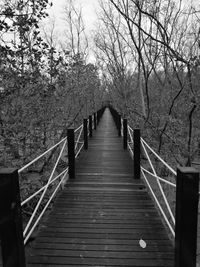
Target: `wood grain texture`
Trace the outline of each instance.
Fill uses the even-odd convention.
[[[65,188],[58,196],[55,202],[53,209],[34,242],[27,258],[28,266],[99,266],[147,266],[172,267],[174,262],[173,247],[167,235],[158,213],[142,181],[133,179],[133,163],[127,151],[123,149],[123,143],[121,138],[119,137],[109,110],[107,108],[97,128],[93,133],[93,137],[89,139],[88,150],[81,153],[76,163],[76,179],[68,183]],[[147,245],[145,249],[139,246],[139,239],[144,239]]]

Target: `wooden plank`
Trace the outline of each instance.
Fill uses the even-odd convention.
[[[106,251],[106,249],[104,246],[104,250],[99,251],[97,250],[88,250],[84,249],[80,250],[75,250],[55,249],[56,248],[51,249],[43,248],[35,249],[35,256],[48,256],[53,257],[51,256],[60,257],[80,257],[80,255],[85,258],[102,258],[123,259],[151,259],[149,251],[142,251],[138,252],[138,251],[133,253],[132,251]],[[168,259],[172,259],[173,255],[173,252],[164,252],[160,253],[159,251],[154,251],[154,254],[150,254],[152,255],[152,259],[158,258],[159,259],[167,260]]]
[[[134,236],[138,235],[136,234],[142,232],[143,235],[151,234],[151,233],[155,234],[156,233],[160,235],[165,234],[165,229],[161,227],[158,227],[154,226],[152,230],[152,227],[127,227],[107,227],[107,225],[104,225],[104,227],[98,226],[92,227],[89,225],[82,227],[80,224],[79,227],[53,227],[49,225],[43,232],[46,233],[50,233],[48,232],[55,233],[62,233],[64,237],[65,232],[66,234],[75,233],[93,233],[100,234],[101,236],[105,234],[115,234],[119,236],[119,232],[121,236],[121,234],[129,234],[131,239],[132,234]],[[130,234],[131,231],[131,236]]]
[[[139,229],[137,230],[145,228],[150,229],[152,228],[152,225],[146,224],[143,223],[142,225],[138,223],[139,224],[131,223],[131,222],[124,224],[126,223],[119,223],[121,222],[111,224],[103,222],[104,223],[95,223],[97,222],[91,223],[83,223],[79,221],[73,221],[73,223],[68,222],[68,224],[65,220],[65,222],[52,221],[48,223],[48,227],[52,227],[55,229],[64,228],[66,229],[70,228],[74,228],[95,229]],[[163,225],[160,223],[161,224],[154,225],[154,229],[163,229]]]
[[[117,245],[122,246],[126,245],[135,246],[139,247],[139,240],[137,239],[110,239],[92,239],[88,238],[87,240],[81,237],[77,238],[73,237],[74,238],[66,237],[57,237],[55,234],[53,239],[50,237],[43,236],[39,235],[33,245],[39,243],[53,243],[51,244],[58,243],[63,244],[64,247],[66,243],[67,244],[73,244],[96,245]],[[163,246],[163,245],[167,248],[171,249],[173,247],[169,245],[169,239],[157,239],[157,237],[154,237],[154,239],[149,239],[148,242],[148,246],[153,247],[151,246],[155,246],[159,248]],[[146,238],[145,241],[147,241]],[[34,253],[34,252],[35,251],[31,252]]]
[[[41,242],[42,243],[38,242],[32,246],[36,249],[48,249],[55,250],[53,249],[59,250],[63,250],[86,251],[114,251],[119,252],[117,251],[126,252],[144,252],[144,249],[142,248],[137,244],[130,244],[132,245],[124,244],[123,246],[120,244],[89,244],[73,243],[75,242],[70,243],[68,239],[69,243],[65,243],[63,246],[63,243],[59,243],[53,242],[55,243]],[[160,244],[158,249],[158,246],[151,243],[148,245],[147,243],[147,246],[145,250],[145,252],[154,252],[165,253],[169,253],[173,254],[173,250],[164,244]]]
[[[167,235],[166,230],[152,201],[142,181],[133,179],[133,163],[127,151],[124,151],[122,141],[119,137],[110,114],[107,109],[100,122],[98,127],[88,145],[88,150],[80,154],[76,163],[76,179],[70,182],[57,198],[53,208],[49,216],[43,223],[40,232],[32,244],[28,256],[28,266],[107,266],[147,266],[172,267],[174,255],[172,244]],[[142,248],[139,243],[140,239],[146,240],[146,248]]]
[[[121,266],[119,267],[126,266],[133,266],[154,267],[165,267],[172,266],[173,264],[173,259],[164,259],[156,258],[156,255],[152,258],[143,259],[145,258],[136,259],[128,259],[122,258],[122,259],[98,257],[100,258],[90,258],[88,257],[84,258],[81,253],[78,257],[64,257],[46,256],[40,255],[42,256],[33,257],[32,262],[33,263],[37,264],[37,266],[44,266],[43,262],[45,262],[45,265],[52,266],[56,266],[63,265],[67,266],[71,265],[80,266],[84,265],[87,266]]]
[[[138,241],[142,238],[144,238],[146,240],[150,240],[155,239],[155,235],[156,236],[156,240],[161,240],[165,239],[168,240],[167,236],[164,234],[162,234],[158,233],[157,237],[155,232],[145,233],[147,232],[143,233],[143,231],[137,231],[136,233],[132,233],[132,231],[129,232],[131,233],[118,233],[120,234],[114,233],[108,233],[104,234],[100,233],[90,233],[86,232],[82,233],[78,232],[69,232],[65,233],[55,232],[57,233],[52,232],[48,232],[42,231],[40,235],[45,237],[49,237],[52,238],[52,243],[55,236],[63,238],[73,238],[92,239],[106,239],[125,240],[138,240]]]

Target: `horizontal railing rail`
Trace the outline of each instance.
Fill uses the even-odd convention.
[[[197,235],[198,208],[199,196],[199,174],[197,170],[191,167],[177,167],[177,172],[161,157],[155,151],[144,139],[140,137],[140,129],[134,129],[127,123],[127,119],[122,117],[113,107],[109,107],[117,128],[118,135],[123,137],[123,145],[124,149],[128,149],[134,162],[133,166],[134,178],[139,180],[141,174],[159,210],[162,215],[167,226],[175,241],[175,267],[196,267]],[[158,165],[159,161],[171,173],[170,177],[174,180],[170,181],[159,176],[155,166],[154,162]],[[170,186],[171,190],[175,190],[174,199],[175,207],[173,207],[174,212],[173,212],[163,187],[164,184]],[[157,193],[148,178],[153,178],[156,183],[156,187],[159,189]],[[159,191],[163,199],[162,204],[157,195]],[[142,161],[141,158],[141,147],[142,148]],[[146,160],[143,160],[144,156]]]
[[[169,182],[168,181],[163,179],[158,176],[150,156],[148,152],[148,150],[162,163],[174,174],[172,175],[176,175],[176,172],[151,148],[143,138],[140,138],[140,142],[147,160],[152,171],[152,172],[149,171],[144,167],[142,165],[140,166],[143,177],[159,209],[172,235],[175,237],[174,227],[175,225],[175,218],[167,198],[161,183],[165,183],[174,187],[176,187],[176,184]],[[152,177],[156,178],[156,182],[167,209],[168,212],[172,221],[173,225],[170,222],[166,214],[166,213],[162,207],[152,187],[147,178],[146,174],[148,174]],[[132,155],[133,153],[133,147],[134,143],[132,138],[134,130],[129,126],[128,127],[129,131],[129,136],[132,141],[130,144],[129,149],[131,152]]]
[[[22,202],[22,206],[23,205],[29,201],[34,197],[40,193],[42,193],[40,197],[26,226],[23,233],[24,239],[24,243],[26,244],[28,240],[39,223],[40,220],[47,209],[53,198],[61,185],[64,181],[64,179],[68,181],[69,175],[66,179],[70,167],[65,168],[60,174],[55,177],[54,176],[57,168],[62,156],[63,156],[64,151],[69,149],[69,142],[71,142],[72,141],[68,138],[70,132],[68,132],[68,135],[61,147],[59,152],[58,157],[53,168],[45,186],[44,186],[39,190],[30,196],[25,200]],[[59,178],[58,186],[57,184],[56,187],[53,191],[44,207],[41,212],[37,218],[37,213],[44,199],[48,189],[50,185],[54,184]],[[75,141],[75,148],[74,146],[75,152],[79,146],[79,143],[82,132],[83,126],[79,126],[76,130],[70,129],[73,133],[73,134],[77,134],[77,138]],[[69,162],[69,151],[67,152],[68,160]],[[82,149],[83,145],[81,144],[80,148]],[[36,221],[34,222],[35,217]],[[71,137],[74,138],[74,136]]]
[[[3,266],[7,266],[6,263],[12,252],[15,251],[13,262],[9,267],[25,267],[24,245],[26,244],[36,228],[38,226],[41,219],[47,209],[58,191],[69,179],[75,178],[75,160],[79,155],[82,149],[88,149],[88,136],[92,138],[92,131],[96,128],[99,123],[105,109],[106,108],[102,108],[89,117],[89,119],[84,119],[82,124],[74,130],[75,129],[68,129],[67,136],[49,148],[30,162],[18,170],[11,170],[6,169],[0,170],[0,232],[3,255],[2,254],[3,262]],[[19,176],[24,175],[24,172],[28,170],[28,168],[35,164],[44,157],[46,157],[52,150],[54,154],[58,154],[49,176],[45,184],[20,202],[19,181]],[[3,194],[5,187],[5,177],[7,182],[9,179],[15,181],[13,190],[16,190],[18,202],[16,201],[17,204],[16,209],[17,216],[16,225],[13,224],[12,230],[8,225],[5,224],[7,221],[4,211],[5,207],[1,205],[7,201],[6,194]],[[38,198],[31,214],[23,230],[22,223],[21,208],[23,208],[36,197]],[[65,165],[58,175],[56,174],[58,165],[63,158],[66,160]],[[47,196],[47,192],[50,187],[55,186],[50,194]],[[8,240],[9,232],[13,232],[13,238]],[[10,210],[6,210],[6,214],[10,212]],[[10,220],[12,221],[12,216],[9,216]],[[18,233],[15,233],[16,229],[18,229]],[[5,189],[9,191],[9,187]],[[5,227],[8,231],[4,231]],[[10,195],[8,191],[8,195]]]
[[[51,147],[43,153],[24,166],[20,169],[19,168],[18,173],[21,173],[26,169],[37,161],[41,158],[45,156],[47,154],[52,150],[58,146],[65,141],[66,141],[67,137],[64,138],[60,141]]]
[[[175,218],[172,212],[172,210],[169,203],[161,183],[162,182],[159,178],[156,171],[149,154],[148,155],[147,147],[149,148],[148,144],[141,138],[141,143],[145,154],[152,171],[153,172],[150,172],[151,177],[157,178],[156,179],[156,181],[162,197],[166,206],[168,212],[173,223],[173,226],[168,219],[166,214],[159,201],[155,194],[153,194],[154,199],[159,209],[173,236],[174,238],[175,236],[174,228],[175,224]],[[148,172],[147,171],[144,167],[141,166],[141,170],[144,178],[151,192],[153,191],[153,190],[149,182],[148,181],[147,176],[144,174]],[[158,157],[165,166],[169,165],[165,162],[159,157]],[[153,151],[154,153],[153,152],[154,156],[156,154],[154,150],[151,149],[151,153]],[[172,169],[170,168],[169,168],[170,170]]]

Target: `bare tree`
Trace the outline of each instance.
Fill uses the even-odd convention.
[[[102,0],[101,4],[101,8],[102,12],[99,15],[100,20],[100,24],[95,37],[95,42],[97,49],[96,54],[99,62],[101,62],[101,68],[108,80],[112,81],[113,87],[114,92],[113,96],[118,107],[122,113],[126,116],[128,115],[130,107],[130,90],[134,90],[131,87],[131,70],[135,67],[131,64],[132,58],[135,54],[135,52],[130,45],[130,40],[125,29],[124,20],[115,12],[110,4],[105,4]],[[111,84],[109,82],[109,87]]]
[[[56,22],[55,18],[49,18],[48,23],[46,23],[42,25],[42,29],[45,40],[48,45],[48,61],[49,68],[48,72],[50,76],[50,85],[53,86],[53,79],[55,76],[55,55],[56,49],[58,46],[58,37],[56,33]]]
[[[175,117],[178,111],[176,106],[178,100],[181,102],[180,96],[189,93],[189,97],[186,101],[186,107],[183,112],[187,117],[187,126],[188,130],[187,135],[187,165],[191,164],[192,151],[191,150],[193,131],[193,125],[194,115],[198,105],[198,97],[196,89],[194,87],[194,67],[199,64],[198,58],[199,54],[199,30],[194,27],[199,20],[199,12],[193,4],[184,5],[182,0],[177,1],[167,0],[163,1],[159,0],[151,1],[127,0],[110,0],[114,8],[126,21],[130,36],[139,36],[137,44],[133,38],[131,38],[139,55],[140,61],[143,66],[143,76],[146,82],[146,89],[148,89],[148,78],[152,71],[157,77],[162,84],[164,79],[161,79],[159,73],[164,71],[165,75],[165,80],[170,86],[172,90],[169,106],[167,114],[171,116],[173,110]],[[160,141],[159,148],[161,148],[162,142],[162,137],[169,125],[169,119],[167,118],[160,132]],[[145,95],[147,106],[150,106],[149,91],[145,90]],[[173,74],[176,82],[170,81]],[[182,129],[182,132],[186,131]]]
[[[79,5],[78,7],[73,0],[68,0],[64,9],[65,15],[64,19],[66,23],[66,33],[65,31],[66,37],[65,47],[69,50],[72,56],[81,55],[81,57],[86,58],[88,54],[88,39],[85,30],[85,25],[83,20],[82,9]]]

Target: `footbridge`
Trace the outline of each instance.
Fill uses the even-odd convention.
[[[140,135],[140,130],[132,128],[128,123],[127,119],[121,117],[116,110],[111,107],[102,109],[83,121],[82,125],[76,129],[69,129],[67,136],[34,160],[19,170],[11,169],[1,169],[0,174],[0,222],[2,257],[2,266],[10,267],[41,266],[110,266],[187,267],[196,267],[197,251],[197,229],[199,189],[199,173],[194,169],[189,167],[173,169],[158,155]],[[20,191],[19,180],[24,171],[53,150],[58,154],[55,164],[44,186],[25,199],[20,200]],[[28,220],[24,223],[21,215],[24,207],[36,197],[37,201]],[[170,179],[158,176],[155,164],[158,160],[169,172]],[[59,162],[67,150],[66,165],[58,174],[57,170]],[[171,204],[165,191],[166,187],[174,193],[175,209]]]

